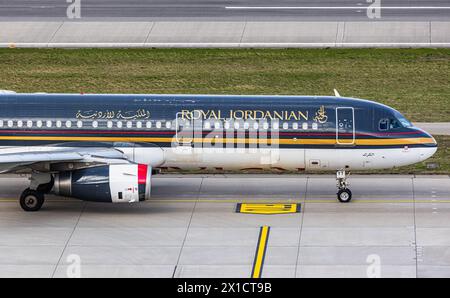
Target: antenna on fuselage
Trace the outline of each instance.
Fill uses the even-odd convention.
[[[335,98],[336,97],[341,97],[341,96],[337,90],[338,89],[334,89]]]

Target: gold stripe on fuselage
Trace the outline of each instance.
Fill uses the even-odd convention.
[[[168,143],[175,142],[175,138],[167,137],[98,137],[56,136],[0,136],[0,140],[33,141],[86,141],[109,142],[138,142],[161,143]],[[293,145],[336,145],[336,139],[291,139],[278,139],[234,138],[209,138],[195,138],[191,140],[196,143],[223,143],[246,144],[268,144]],[[403,145],[426,144],[432,144],[436,141],[432,138],[428,138],[421,137],[417,138],[373,139],[355,139],[355,145]],[[341,139],[342,142],[351,141],[347,139]],[[192,139],[186,138],[185,141],[188,141]]]

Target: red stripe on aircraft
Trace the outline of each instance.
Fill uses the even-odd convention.
[[[148,166],[143,164],[138,164],[138,184],[146,184],[147,180],[146,182],[147,176]]]

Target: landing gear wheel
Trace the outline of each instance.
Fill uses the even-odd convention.
[[[20,197],[20,205],[24,211],[31,212],[37,211],[40,210],[44,202],[44,194],[41,192],[27,188],[22,193]]]
[[[352,198],[352,194],[350,190],[348,189],[340,189],[337,194],[337,198],[340,202],[345,203],[346,203],[350,202]]]

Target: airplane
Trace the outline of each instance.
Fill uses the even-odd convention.
[[[336,172],[337,200],[347,204],[353,197],[347,180],[351,170],[389,169],[421,162],[433,155],[437,149],[437,143],[430,134],[414,126],[399,112],[388,106],[368,100],[342,97],[335,89],[335,96],[164,95],[150,94],[49,94],[42,93],[21,94],[10,91],[0,92],[0,173],[27,174],[31,185],[20,194],[20,205],[24,211],[38,211],[44,203],[45,195],[51,193],[62,196],[97,202],[130,203],[148,200],[151,194],[152,175],[158,174],[161,169],[176,169],[180,171],[196,169],[209,170],[236,170],[261,169],[293,171]]]

